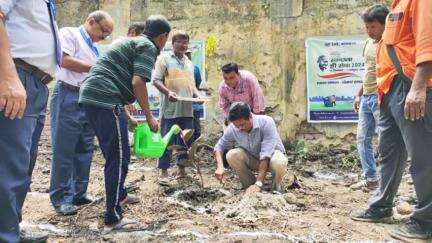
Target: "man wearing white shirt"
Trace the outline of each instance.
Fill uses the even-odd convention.
[[[78,106],[79,88],[87,73],[99,57],[99,52],[95,44],[109,36],[113,30],[113,21],[109,14],[103,11],[96,11],[89,14],[84,25],[77,27],[64,27],[59,32],[63,54],[62,68],[58,70],[56,76],[58,80],[51,99],[51,129],[53,154],[50,187],[50,199],[57,213],[61,215],[71,215],[77,212],[76,206],[87,204],[93,201],[87,195],[90,167],[93,154],[93,143],[95,134],[82,108]]]
[[[28,171],[30,166],[36,159],[38,143],[45,119],[45,112],[48,95],[47,83],[51,81],[57,66],[61,61],[61,48],[57,33],[57,25],[55,20],[56,10],[53,0],[0,0],[0,169],[0,242],[40,242],[47,239],[47,235],[33,235],[20,231],[21,211],[29,187],[30,179]]]

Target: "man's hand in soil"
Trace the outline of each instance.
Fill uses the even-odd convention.
[[[354,111],[358,113],[359,111],[361,98],[360,96],[356,96],[354,101],[353,103],[353,107]]]
[[[217,168],[215,172],[215,176],[222,184],[223,182],[224,173],[223,156],[223,152],[221,151],[215,151],[216,166]]]
[[[219,182],[223,183],[224,171],[223,165],[222,167],[218,167],[215,172],[215,174],[216,178],[220,181]]]
[[[254,185],[249,186],[247,189],[245,194],[247,195],[254,194],[260,192],[261,192],[261,188],[258,186],[254,184]]]

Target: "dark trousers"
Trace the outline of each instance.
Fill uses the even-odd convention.
[[[161,135],[164,136],[168,133],[171,127],[176,124],[182,129],[194,129],[193,122],[193,117],[180,117],[178,118],[172,118],[170,119],[162,118],[160,123],[161,129]],[[170,150],[166,150],[162,157],[159,159],[158,168],[161,169],[167,169],[170,167],[170,163],[172,159],[172,154]],[[187,147],[186,146],[183,140],[180,135],[176,135],[170,140],[170,145],[174,143],[174,144]],[[186,154],[182,154],[177,157],[177,162],[183,161],[188,159]],[[188,142],[189,147],[193,140],[193,139],[190,139]]]
[[[428,90],[425,112],[425,116],[422,120],[412,121],[405,119],[404,114],[405,99],[410,89],[410,82],[399,76],[397,76],[394,80],[389,92],[385,95],[383,103],[380,108],[380,115],[379,124],[381,133],[380,136],[380,154],[382,155],[380,175],[381,183],[379,191],[371,198],[370,207],[376,210],[388,210],[393,207],[394,201],[406,164],[408,153],[411,158],[411,165],[410,170],[413,180],[418,202],[411,216],[425,227],[432,229],[432,119],[432,90]]]
[[[103,155],[106,161],[104,170],[106,198],[106,209],[104,221],[105,224],[112,224],[116,223],[122,219],[122,210],[119,202],[124,199],[127,195],[124,184],[128,169],[128,165],[130,161],[130,152],[127,125],[127,117],[124,111],[98,108],[91,106],[83,105],[86,113],[98,139]]]
[[[200,116],[199,118],[200,112],[198,111],[194,111],[193,114],[194,115],[193,120],[193,124],[194,134],[192,140],[194,141],[200,137],[201,135],[201,131]]]
[[[26,104],[27,104],[24,116],[22,119],[11,120],[7,118],[0,111],[0,242],[19,242],[19,223],[21,220],[21,211],[30,183],[30,175],[35,164],[39,140],[44,124],[46,107],[48,96],[48,88],[35,77],[19,68],[17,68],[18,75],[26,90],[27,97]]]
[[[87,195],[86,194],[89,181],[89,176],[94,147],[93,143],[95,135],[83,108],[78,105],[79,90],[72,90],[62,83],[58,81],[52,95],[50,108],[51,116],[51,133],[53,150],[53,154],[50,183],[50,199],[54,207],[64,204],[72,204],[74,200],[78,200]]]

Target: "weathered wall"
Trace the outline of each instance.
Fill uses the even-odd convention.
[[[295,137],[298,133],[312,133],[318,136],[322,134],[328,137],[341,137],[354,132],[354,125],[326,124],[311,125],[305,124],[306,116],[306,83],[304,42],[307,37],[325,35],[354,35],[363,34],[364,30],[360,15],[362,10],[375,3],[389,3],[389,1],[367,0],[184,0],[109,0],[87,1],[70,0],[61,5],[65,8],[60,8],[60,25],[75,25],[84,19],[86,14],[94,9],[99,8],[110,12],[116,20],[116,26],[115,35],[124,34],[130,21],[144,20],[150,14],[163,14],[170,20],[174,28],[188,31],[194,39],[206,40],[210,36],[216,36],[218,45],[215,54],[207,59],[207,78],[210,86],[216,91],[221,79],[219,68],[226,61],[233,60],[239,63],[245,68],[255,73],[265,91],[268,105],[273,107],[277,105],[274,115],[276,120],[280,120],[279,129],[283,138],[287,139]],[[209,107],[215,107],[217,100],[216,92],[214,98]]]

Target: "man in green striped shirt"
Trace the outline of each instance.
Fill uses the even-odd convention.
[[[152,72],[156,59],[166,42],[171,28],[165,17],[156,14],[147,19],[143,35],[133,38],[124,40],[116,44],[105,53],[91,70],[80,89],[79,103],[83,106],[97,137],[106,162],[105,167],[106,209],[104,221],[108,229],[115,230],[138,230],[142,228],[141,224],[136,221],[123,218],[121,206],[127,202],[127,194],[124,184],[130,159],[130,155],[127,126],[127,117],[123,107],[137,100],[141,107],[145,111],[146,119],[153,132],[158,130],[158,123],[152,115],[148,102],[146,82],[150,82]]]

